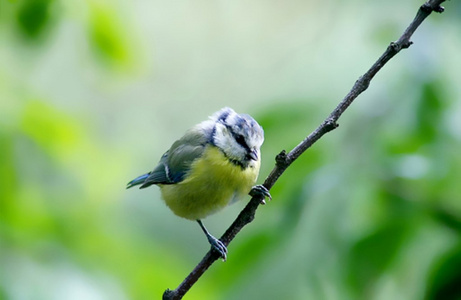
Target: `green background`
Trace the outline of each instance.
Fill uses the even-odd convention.
[[[161,201],[158,188],[124,190],[127,181],[152,169],[162,154],[184,131],[226,105],[251,115],[264,127],[266,140],[262,148],[263,162],[259,182],[263,181],[274,165],[274,156],[283,149],[289,150],[319,125],[392,40],[396,40],[413,18],[422,1],[385,1],[373,0],[337,1],[218,1],[0,0],[0,299],[159,299],[166,288],[175,288],[210,248],[197,224],[175,217]],[[430,15],[412,39],[415,44],[392,59],[339,121],[341,127],[325,136],[288,169],[272,189],[273,201],[258,209],[255,221],[243,230],[231,244],[227,263],[216,262],[187,294],[186,299],[461,299],[461,54],[461,4],[457,1],[445,2],[446,13]],[[203,221],[212,233],[220,237],[246,203],[246,199]]]

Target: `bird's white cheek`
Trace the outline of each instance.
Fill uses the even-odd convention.
[[[259,159],[258,161],[250,160],[249,165],[250,168],[255,168],[259,169],[260,163]]]

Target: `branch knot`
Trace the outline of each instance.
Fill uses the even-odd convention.
[[[438,13],[443,13],[445,9],[443,6],[439,5],[437,6],[432,10]]]
[[[389,46],[391,50],[392,49],[395,52],[399,52],[402,48],[402,46],[397,42],[391,42]]]
[[[339,125],[336,121],[336,120],[332,118],[328,118],[325,123],[326,131],[328,132],[333,130],[337,128]]]
[[[429,3],[427,2],[425,3],[419,8],[423,11],[427,13],[431,13],[433,9]]]
[[[283,150],[275,157],[276,165],[280,166],[284,166],[286,164],[287,160],[287,154],[285,150]]]
[[[428,14],[429,14],[433,11],[439,13],[441,13],[445,11],[444,7],[440,5],[435,5],[437,6],[433,7],[429,4],[429,1],[425,3],[419,8],[423,11]]]

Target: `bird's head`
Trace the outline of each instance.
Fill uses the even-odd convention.
[[[262,127],[250,116],[246,114],[238,114],[230,108],[226,107],[215,113],[211,118],[215,123],[213,131],[212,142],[215,146],[222,150],[228,159],[235,164],[240,165],[243,169],[253,165],[260,160],[260,148],[264,140],[264,133]]]

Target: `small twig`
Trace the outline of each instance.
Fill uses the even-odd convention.
[[[283,173],[296,159],[316,142],[324,135],[338,127],[337,121],[340,117],[350,105],[361,93],[367,89],[372,79],[382,68],[388,61],[403,49],[408,48],[412,43],[410,39],[414,32],[429,14],[433,11],[441,13],[445,10],[440,4],[446,0],[429,0],[420,7],[415,17],[408,27],[397,41],[390,43],[386,50],[367,72],[358,79],[350,91],[326,119],[308,136],[303,141],[287,154],[284,150],[276,158],[276,165],[264,182],[264,186],[269,190]],[[206,270],[219,258],[219,254],[214,251],[210,250],[195,268],[175,290],[166,290],[162,297],[165,300],[181,299]],[[250,201],[223,235],[220,239],[226,246],[230,243],[242,228],[253,220],[257,209],[261,202],[260,197],[253,197]]]

